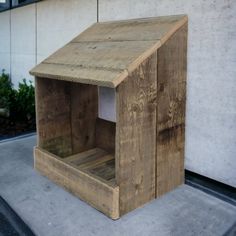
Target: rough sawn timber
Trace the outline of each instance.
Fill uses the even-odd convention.
[[[116,174],[117,182],[120,188],[120,216],[142,205],[155,198],[155,173],[156,151],[156,116],[157,76],[157,53],[155,53],[147,59],[131,74],[129,78],[120,85],[117,89],[117,120],[116,143]]]
[[[36,76],[36,103],[38,138],[38,143],[35,149],[35,168],[52,180],[64,187],[113,219],[116,219],[136,208],[166,193],[184,182],[185,105],[186,101],[187,47],[187,16],[173,16],[102,23],[95,24],[31,71]],[[115,107],[116,123],[98,118],[99,85],[112,87],[116,101]]]
[[[60,158],[38,147],[36,147],[34,151],[34,165],[36,169],[53,181],[62,186],[70,192],[77,196],[113,219],[119,218],[119,187],[115,185],[111,184],[103,183],[101,179],[95,178],[91,175],[80,170],[68,164]]]
[[[184,154],[185,132],[185,109],[186,99],[187,55],[187,24],[186,24],[174,34],[158,51],[158,83],[157,124],[157,157],[156,166],[157,170],[156,177],[156,193],[157,197],[172,190],[184,182]]]
[[[172,16],[137,19],[123,21],[100,23],[96,23],[82,33],[62,48],[31,70],[31,74],[35,76],[63,80],[115,88],[132,73],[138,66],[158,49],[183,25],[187,22],[187,16],[183,15],[177,16]]]

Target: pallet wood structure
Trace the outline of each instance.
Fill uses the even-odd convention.
[[[156,198],[182,184],[184,180],[184,147],[185,117],[187,49],[187,15],[161,17],[99,23],[94,24],[65,46],[31,70],[31,74],[36,77],[36,103],[38,142],[34,150],[35,168],[43,174],[114,220],[126,213]],[[99,86],[114,88],[116,98],[116,123],[98,118],[98,90]]]

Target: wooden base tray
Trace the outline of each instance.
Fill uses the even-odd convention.
[[[115,184],[115,160],[114,156],[99,148],[95,148],[66,158],[63,158],[62,160],[78,169],[87,173],[94,176],[95,177],[107,183],[112,183],[112,186],[116,185]]]
[[[99,148],[90,149],[90,150],[64,158],[61,158],[38,147],[35,147],[34,152],[34,165],[36,169],[53,181],[62,186],[72,193],[107,215],[113,219],[119,218],[119,188],[116,183],[115,178],[115,161],[114,156]]]

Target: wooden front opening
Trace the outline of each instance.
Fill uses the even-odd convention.
[[[115,147],[116,123],[98,118],[98,87],[96,86],[43,78],[36,78],[36,85],[37,121],[38,140],[38,144],[35,151],[35,167],[46,175],[83,199],[87,201],[98,209],[104,212],[113,218],[118,218],[118,187],[116,182],[115,169]],[[111,196],[108,199],[109,191]],[[92,194],[94,188],[94,196]],[[100,191],[105,188],[106,190]]]

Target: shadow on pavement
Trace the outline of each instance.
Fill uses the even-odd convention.
[[[35,235],[31,230],[21,219],[12,209],[3,198],[0,197],[0,236],[33,236]]]

